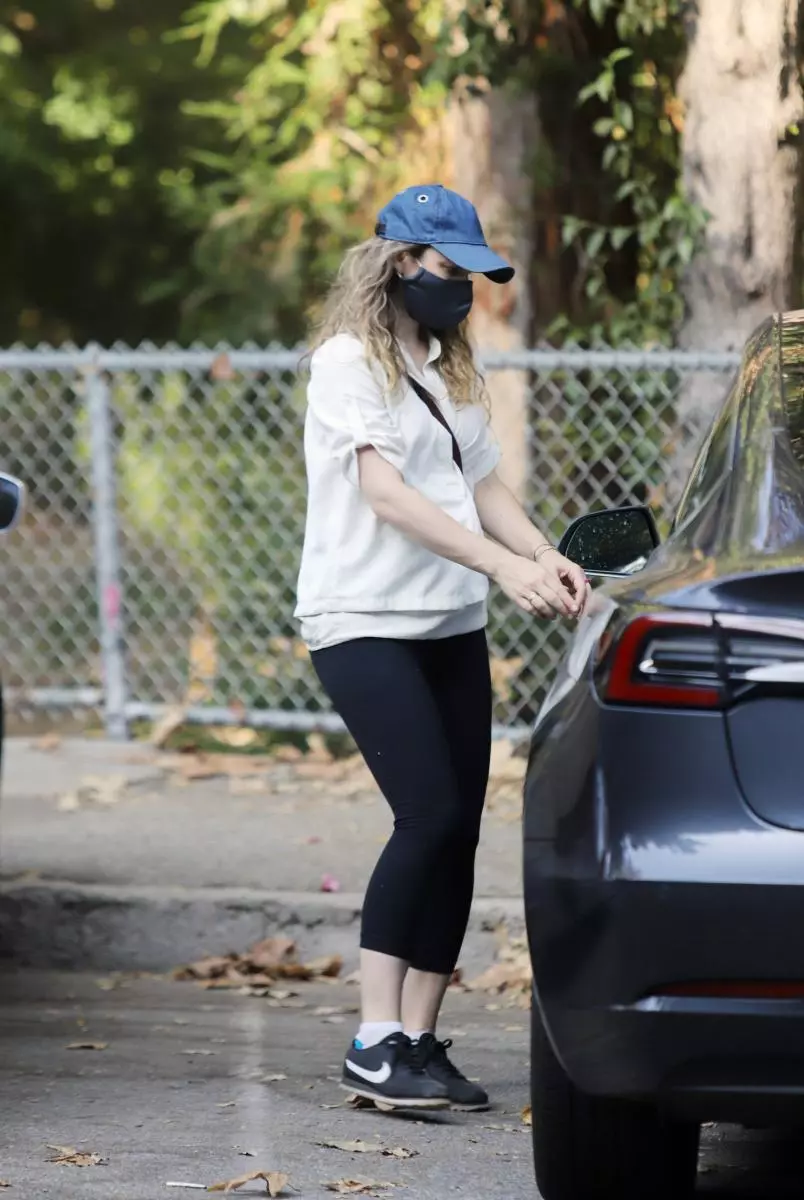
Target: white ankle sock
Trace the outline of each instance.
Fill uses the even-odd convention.
[[[429,1030],[421,1030],[409,1031],[405,1030],[406,1036],[413,1042],[418,1042],[425,1033],[431,1033],[434,1031],[427,1029]]]
[[[364,1049],[376,1045],[392,1034],[403,1032],[403,1026],[401,1022],[386,1021],[388,1022],[365,1022],[361,1023],[355,1042],[357,1049]]]

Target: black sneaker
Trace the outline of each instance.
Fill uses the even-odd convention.
[[[452,1045],[451,1039],[440,1041],[431,1033],[424,1033],[414,1045],[414,1055],[417,1062],[433,1080],[444,1085],[447,1090],[451,1109],[462,1111],[481,1111],[489,1108],[489,1097],[483,1088],[467,1079],[451,1061],[446,1053]]]
[[[348,1051],[343,1068],[343,1086],[353,1094],[372,1100],[383,1108],[448,1108],[450,1101],[446,1085],[432,1077],[419,1062],[410,1039],[404,1033],[393,1033],[375,1046],[360,1048],[353,1042]]]

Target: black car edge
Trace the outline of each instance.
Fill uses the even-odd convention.
[[[16,526],[22,514],[25,491],[23,483],[18,479],[10,475],[0,472],[0,533],[8,532]],[[2,687],[0,684],[0,765],[2,761],[2,754],[4,738],[4,712]]]
[[[700,1124],[720,1120],[753,1125],[804,1125],[804,540],[804,316],[804,311],[770,318],[748,341],[741,368],[702,446],[664,545],[646,508],[589,513],[569,528],[561,548],[605,584],[596,590],[535,723],[525,788],[523,885],[535,989],[532,1010],[532,1120],[537,1182],[545,1200],[685,1200],[695,1189]]]

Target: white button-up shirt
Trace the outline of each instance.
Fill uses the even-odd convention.
[[[377,517],[359,486],[358,450],[371,446],[401,472],[405,481],[467,528],[482,533],[473,488],[497,466],[500,451],[490,431],[486,411],[478,404],[455,408],[434,365],[442,348],[432,339],[425,368],[420,371],[404,351],[406,368],[434,397],[458,440],[463,462],[463,474],[453,460],[451,437],[404,378],[392,392],[380,367],[368,362],[361,341],[344,333],[326,341],[312,356],[304,439],[308,484],[308,507],[296,613],[302,620],[302,633],[313,649],[357,636],[434,636],[433,630],[446,622],[448,632],[460,630],[460,613],[472,609],[472,627],[484,624],[488,581],[484,576],[435,554]]]

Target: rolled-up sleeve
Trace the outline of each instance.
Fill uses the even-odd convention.
[[[359,486],[357,451],[370,446],[404,475],[406,464],[405,444],[394,413],[389,409],[379,369],[370,367],[360,341],[348,336],[339,336],[321,346],[312,356],[310,381],[308,387],[308,410],[314,421],[319,451],[337,460],[345,476],[352,485]]]
[[[500,447],[491,429],[487,412],[480,404],[472,404],[458,410],[457,435],[463,461],[464,474],[470,486],[474,487],[490,474],[498,465],[501,457]]]

